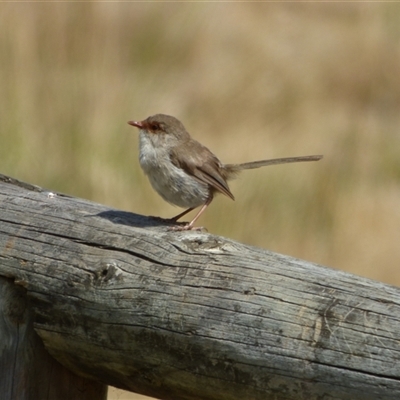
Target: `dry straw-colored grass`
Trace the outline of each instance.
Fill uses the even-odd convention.
[[[248,161],[262,158],[323,153],[325,157],[320,163],[279,166],[245,173],[231,185],[237,201],[218,197],[200,221],[209,231],[241,241],[394,284],[400,285],[400,9],[397,4],[318,4],[118,3],[2,3],[0,7],[0,172],[49,188],[142,214],[171,216],[179,211],[158,198],[139,168],[137,157],[137,132],[125,122],[161,112],[178,116],[194,136],[212,149],[225,162]]]

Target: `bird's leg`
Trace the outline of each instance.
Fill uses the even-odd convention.
[[[206,209],[213,199],[211,195],[207,200],[205,204],[204,204],[196,215],[191,222],[183,226],[179,226],[173,227],[170,229],[176,231],[193,230],[201,230],[205,228],[201,227],[193,227],[194,224],[201,215]],[[188,212],[192,210],[194,208],[187,210],[183,213],[181,214],[185,215]],[[183,215],[180,215],[176,217],[180,217]]]
[[[153,219],[164,222],[168,222],[180,224],[186,224],[183,222],[177,222],[179,219],[194,209],[195,208],[190,208],[188,209],[174,217],[170,218],[164,218],[156,216],[151,216]]]
[[[188,209],[174,217],[169,219],[172,222],[176,222],[182,217],[193,210],[195,208],[190,208]]]

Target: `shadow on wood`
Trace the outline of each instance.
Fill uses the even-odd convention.
[[[58,362],[77,375],[161,399],[239,399],[253,400],[345,399],[354,400],[399,399],[400,392],[400,290],[384,284],[199,232],[169,232],[165,222],[111,209],[102,205],[50,192],[0,175],[0,276],[13,280],[14,285],[23,287],[28,297],[35,330],[42,340],[46,349]]]

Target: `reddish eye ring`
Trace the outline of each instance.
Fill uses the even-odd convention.
[[[160,129],[160,127],[158,123],[152,123],[151,125],[150,123],[150,128],[152,131],[156,131]]]

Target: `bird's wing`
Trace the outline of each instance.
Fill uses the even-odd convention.
[[[177,167],[182,169],[187,173],[201,182],[209,185],[214,190],[224,194],[234,200],[234,197],[230,190],[224,175],[223,166],[216,156],[209,150],[198,142],[191,139],[190,143],[187,143],[183,146],[178,146],[172,149],[170,153],[171,162]]]

